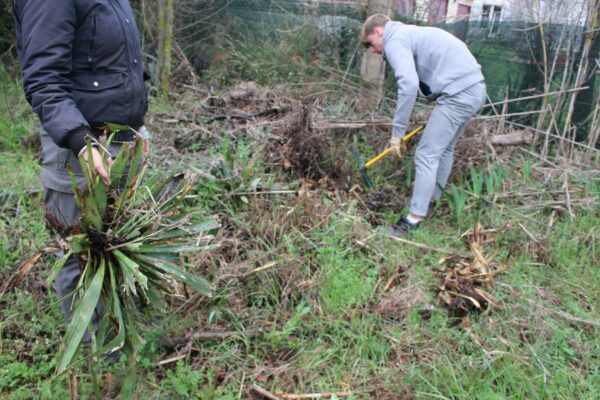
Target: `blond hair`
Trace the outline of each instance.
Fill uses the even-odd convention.
[[[362,26],[361,35],[360,39],[363,46],[368,47],[370,46],[370,42],[367,38],[367,36],[371,35],[376,27],[383,27],[386,23],[390,21],[390,19],[388,16],[381,14],[374,14],[367,19]]]

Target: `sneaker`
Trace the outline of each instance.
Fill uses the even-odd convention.
[[[388,235],[396,237],[405,237],[409,235],[413,231],[417,229],[421,226],[421,221],[414,223],[409,222],[406,216],[402,215],[396,223],[388,228],[387,233]]]

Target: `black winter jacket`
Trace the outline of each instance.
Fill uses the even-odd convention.
[[[143,118],[147,109],[147,95],[145,87],[139,34],[132,10],[127,0],[13,0],[16,23],[17,52],[23,67],[24,87],[27,100],[38,115],[43,128],[58,146],[71,149],[76,154],[85,146],[85,136],[93,134],[91,127],[109,122],[123,124],[137,128],[144,124]]]

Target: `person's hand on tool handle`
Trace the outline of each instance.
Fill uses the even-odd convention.
[[[396,137],[392,136],[390,140],[390,147],[392,151],[393,154],[398,158],[402,158],[402,157],[405,153],[407,151],[407,147],[406,143],[403,139],[402,137]]]

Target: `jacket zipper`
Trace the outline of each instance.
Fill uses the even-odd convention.
[[[120,0],[111,0],[109,2],[119,19],[119,24],[124,34],[125,39],[126,58],[128,73],[131,74],[135,74],[134,68],[131,67],[130,62],[135,53],[135,47],[134,42],[139,39],[134,34],[129,24],[136,23],[132,20],[125,23],[125,19],[128,19],[127,13],[124,10]],[[134,99],[145,95],[145,90],[142,86],[141,89],[134,78],[132,81],[132,91],[131,97]],[[135,107],[138,107],[137,103]]]
[[[87,58],[87,62],[94,73],[96,73],[96,66],[94,61],[95,43],[97,27],[97,10],[93,10],[92,17],[92,34],[88,51]]]

